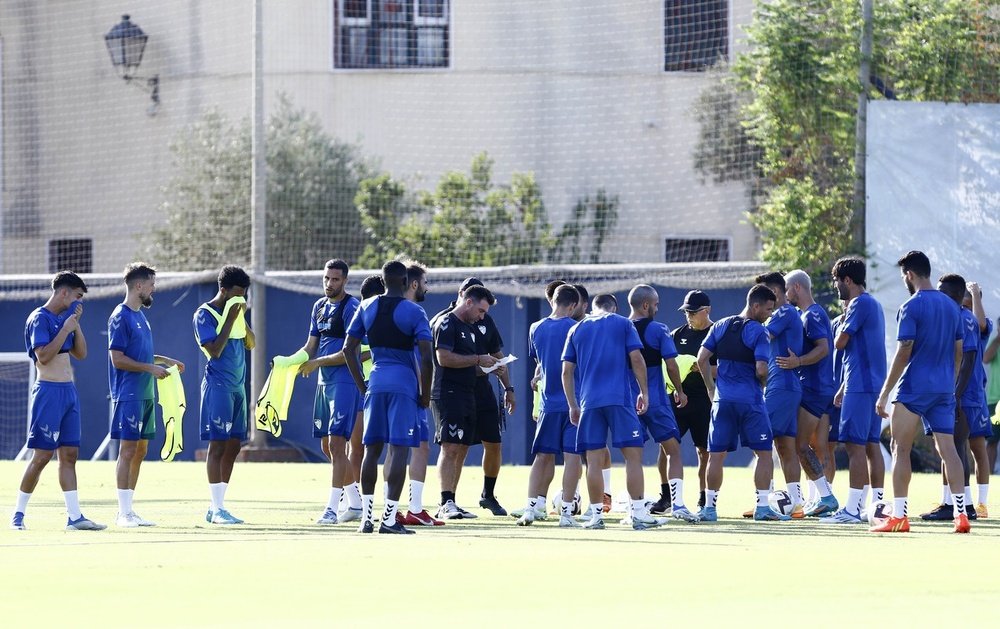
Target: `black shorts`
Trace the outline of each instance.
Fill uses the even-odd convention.
[[[681,439],[690,430],[692,441],[697,448],[707,451],[708,443],[708,436],[712,405],[711,401],[706,398],[698,397],[689,399],[687,405],[682,408],[678,408],[674,404],[674,411]]]
[[[435,424],[435,444],[449,443],[472,445],[478,443],[476,432],[476,411],[475,398],[472,392],[448,390],[442,392],[442,398],[432,400],[430,408]]]
[[[476,418],[476,432],[477,442],[501,443],[501,418],[499,405],[493,389],[492,383],[488,377],[478,377],[475,392]]]

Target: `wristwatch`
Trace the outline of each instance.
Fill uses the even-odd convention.
[[[505,392],[514,392],[514,390],[515,390],[513,386],[507,386],[509,387],[505,387]]]

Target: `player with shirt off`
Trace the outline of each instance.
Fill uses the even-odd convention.
[[[910,251],[898,260],[902,278],[911,296],[900,308],[898,315],[897,349],[891,367],[876,404],[879,415],[890,418],[893,443],[893,515],[871,528],[871,532],[884,533],[909,532],[908,491],[911,474],[910,452],[918,428],[923,421],[925,431],[933,436],[936,448],[943,462],[953,499],[954,533],[969,533],[970,526],[966,512],[962,464],[954,442],[956,402],[955,395],[956,373],[961,362],[963,333],[960,312],[956,303],[943,293],[933,288],[930,281],[931,265],[926,255],[918,251]],[[898,390],[890,408],[889,396],[898,383]]]
[[[152,306],[156,269],[137,261],[125,267],[126,300],[116,307],[108,321],[109,367],[109,379],[113,408],[110,436],[120,441],[116,474],[119,511],[115,522],[118,527],[154,526],[155,524],[138,516],[133,509],[133,499],[141,464],[148,450],[149,441],[155,437],[155,401],[154,380],[168,377],[167,367],[176,365],[182,374],[184,363],[168,357],[154,354],[151,328],[142,310]]]

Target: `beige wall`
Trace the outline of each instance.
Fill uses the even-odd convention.
[[[663,73],[662,2],[651,0],[610,3],[597,0],[510,1],[457,0],[452,8],[452,68],[420,71],[333,71],[331,0],[265,0],[265,91],[270,101],[279,90],[288,93],[296,104],[317,113],[330,131],[346,140],[356,140],[389,171],[428,187],[447,169],[466,169],[473,154],[486,149],[496,161],[497,179],[504,182],[513,170],[536,172],[551,219],[559,226],[577,199],[602,187],[621,199],[618,235],[605,252],[621,262],[662,261],[664,234],[732,237],[734,260],[755,258],[758,238],[742,217],[748,203],[741,185],[704,186],[689,165],[696,129],[689,111],[705,80],[699,73]],[[3,38],[4,139],[4,208],[8,216],[2,272],[46,272],[45,242],[57,237],[94,237],[95,271],[116,271],[135,254],[135,241],[160,221],[160,192],[171,174],[170,140],[208,108],[217,107],[234,117],[249,115],[251,2],[131,0],[126,8],[150,38],[140,74],[160,74],[162,106],[154,117],[146,115],[149,97],[116,78],[102,36],[118,21],[122,4],[103,0],[73,2],[5,0],[0,5],[0,34]],[[25,238],[11,232],[12,222],[36,219],[39,232]],[[750,0],[734,0],[733,15],[739,24],[749,21]]]

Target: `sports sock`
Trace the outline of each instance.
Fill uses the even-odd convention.
[[[398,511],[398,501],[390,500],[387,499],[382,519],[382,524],[386,526],[392,526],[395,524],[397,509]]]
[[[768,496],[770,492],[769,490],[756,490],[756,507],[768,507]]]
[[[703,508],[706,504],[706,490],[701,490],[699,493],[699,499],[698,506]]]
[[[78,520],[82,515],[81,510],[79,505],[78,492],[75,490],[71,491],[64,491],[64,498],[68,514],[70,520]]]
[[[529,497],[526,506],[526,510],[536,510],[538,503],[538,497]]]
[[[222,483],[210,483],[209,485],[211,497],[211,509],[213,513],[223,508],[223,496]]]
[[[537,508],[542,511],[545,511],[546,507],[546,495],[540,495],[536,497],[538,501]]]
[[[978,484],[978,502],[984,505],[988,504],[988,500],[989,484]]]
[[[125,515],[131,512],[131,499],[128,489],[118,489],[117,491],[119,510],[119,515]]]
[[[645,515],[645,502],[641,497],[639,500],[630,500],[630,513],[633,518],[640,517]]]
[[[607,468],[602,470],[603,481],[604,489],[604,493],[608,495],[612,495],[611,472],[611,468]]]
[[[572,517],[573,511],[573,503],[562,500],[561,503],[561,517]]]
[[[484,476],[484,483],[483,488],[482,497],[486,498],[490,498],[494,497],[494,493],[497,477]]]
[[[972,495],[971,488],[968,484],[964,488],[964,496],[965,504],[968,505],[974,504],[972,502]]]
[[[803,502],[803,497],[801,491],[801,484],[798,482],[791,482],[787,484],[788,492],[791,498],[793,505],[801,505]]]
[[[384,482],[383,485],[383,495],[386,500],[388,500],[389,492],[389,486],[388,482]]]
[[[821,476],[815,481],[815,485],[819,493],[820,497],[827,497],[832,495],[832,489],[828,481],[825,476]]]
[[[953,515],[956,517],[961,514],[965,514],[965,495],[962,493],[957,493],[952,495],[953,503]]]
[[[17,496],[15,508],[15,512],[25,513],[27,505],[30,499],[32,494],[20,491],[18,491]]]
[[[818,493],[817,483],[811,480],[807,481],[808,491],[808,502],[812,503],[816,501]]]
[[[363,511],[363,521],[366,522],[373,523],[374,519],[373,513],[374,495],[362,495]]]
[[[871,488],[870,485],[864,485],[856,506],[857,508],[857,514],[864,510],[867,504],[867,499]],[[854,503],[849,503],[850,505],[854,505]]]
[[[335,511],[338,507],[341,497],[343,493],[343,488],[331,487],[328,503],[326,509]]]
[[[129,513],[134,512],[134,499],[135,489],[128,489],[129,509]]]
[[[408,509],[412,513],[419,513],[424,511],[422,494],[424,486],[424,482],[420,481],[411,480],[410,485],[410,493]]]
[[[895,497],[894,502],[893,517],[900,518],[907,517],[907,510],[908,502],[907,497]]]
[[[949,505],[949,506],[953,504],[952,502],[950,486],[945,483],[942,487],[942,504]]]
[[[861,502],[864,489],[860,489],[851,487],[849,490],[847,501],[842,508],[849,513],[856,515],[860,515]]]
[[[660,490],[661,497],[671,496],[671,492],[670,483],[661,483],[660,488],[661,486],[661,492]]]
[[[453,502],[455,501],[455,493],[453,492],[441,491],[441,504],[443,505],[450,501]]]
[[[769,493],[774,491],[774,479],[770,480],[769,485],[768,491]]]
[[[345,491],[348,501],[348,507],[352,509],[362,509],[362,503],[359,484],[356,482],[345,487]]]
[[[683,480],[679,478],[674,479],[670,479],[668,483],[670,497],[672,506],[682,507],[684,506],[683,493]]]
[[[225,482],[222,482],[218,484],[220,486],[219,505],[219,509],[225,509],[224,502],[229,483]]]
[[[712,508],[716,508],[718,495],[718,491],[708,489],[704,491],[705,495],[705,507]]]
[[[877,488],[873,487],[871,490],[871,501],[872,503],[884,500],[884,488],[879,487]]]

